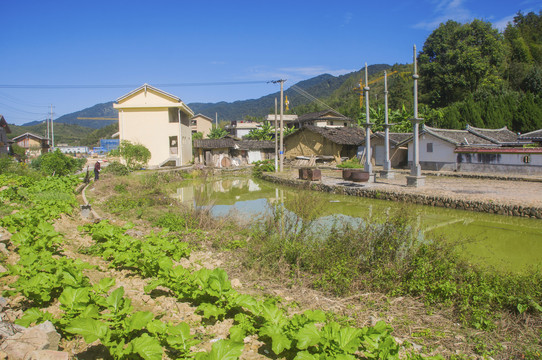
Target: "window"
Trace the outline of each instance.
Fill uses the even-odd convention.
[[[527,164],[531,162],[531,158],[530,155],[524,155],[522,159],[523,163],[526,163]]]
[[[178,152],[178,137],[176,136],[170,136],[169,139],[170,156],[171,155],[176,155]]]
[[[169,123],[178,123],[179,121],[178,113],[178,109],[176,108],[169,108],[168,112],[169,114]]]
[[[433,152],[433,143],[427,143],[427,152],[429,153]]]

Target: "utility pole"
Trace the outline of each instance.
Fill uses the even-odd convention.
[[[274,125],[275,129],[275,172],[278,172],[278,136],[277,131],[278,133],[277,120],[277,99],[275,96],[275,115],[274,119],[275,121]]]
[[[51,103],[51,109],[50,107],[51,115],[51,131],[52,145],[52,149],[54,149],[54,128],[53,123],[54,125],[53,118],[53,106]]]
[[[215,114],[215,127],[218,128],[218,116],[216,111]]]
[[[284,102],[283,95],[283,85],[286,80],[284,79],[279,79],[281,80],[276,80],[270,82],[273,84],[280,83],[280,137],[280,147],[279,145],[280,153],[279,151],[280,157],[280,172],[284,171],[283,170],[284,156],[283,135],[283,106]]]
[[[370,122],[369,93],[370,89],[368,85],[368,74],[367,63],[365,63],[365,84],[364,91],[365,95],[366,113],[365,136],[365,152],[366,158],[364,166],[364,170],[369,173],[370,179],[372,174],[371,151],[371,147],[370,140],[371,133],[370,129],[372,124]]]
[[[413,50],[413,73],[412,77],[414,81],[414,88],[413,92],[414,98],[414,112],[413,117],[411,120],[413,127],[413,155],[411,171],[410,176],[407,176],[407,186],[419,187],[425,185],[425,177],[421,176],[421,168],[419,162],[419,124],[424,120],[418,117],[418,101],[417,82],[419,77],[417,71],[416,45],[414,45]]]

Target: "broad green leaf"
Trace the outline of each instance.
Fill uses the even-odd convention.
[[[314,322],[325,322],[326,320],[326,313],[321,310],[308,310],[304,312],[304,315],[310,320]]]
[[[121,306],[122,306],[124,293],[124,287],[121,286],[112,292],[106,299],[107,304],[111,307],[112,307],[115,313],[119,311]]]
[[[198,306],[197,310],[201,312],[203,312],[203,317],[208,319],[214,316],[217,320],[218,319],[220,315],[224,315],[226,312],[224,309],[220,308],[215,305],[208,303],[203,303]]]
[[[344,352],[349,353],[353,353],[358,350],[358,348],[361,342],[360,336],[362,332],[358,329],[349,327],[344,327],[340,329],[338,339],[336,339],[339,346]]]
[[[96,292],[96,293],[101,294],[107,293],[111,287],[115,285],[115,279],[106,277],[107,278],[101,278],[99,282],[94,285],[93,288]]]
[[[246,330],[239,326],[232,326],[229,331],[230,335],[229,338],[234,341],[237,342],[243,342],[243,341],[246,336]]]
[[[219,341],[214,343],[210,352],[208,353],[199,353],[196,355],[196,359],[201,360],[237,360],[240,356],[245,344],[236,342],[224,340]]]
[[[306,349],[311,346],[318,344],[320,337],[320,331],[316,327],[314,323],[309,323],[304,326],[295,336],[298,342],[297,344],[297,348],[302,350]]]
[[[83,310],[79,316],[81,317],[88,318],[95,318],[99,317],[99,307],[94,304],[90,304]]]
[[[177,349],[182,349],[185,351],[189,351],[190,347],[198,343],[198,340],[194,340],[192,335],[190,333],[190,328],[188,324],[184,323],[180,323],[179,325],[173,326],[168,327],[167,333],[170,335],[166,339],[169,345]]]
[[[143,328],[152,320],[153,316],[152,312],[147,312],[139,311],[137,312],[136,312],[126,320],[126,328],[127,332],[130,332],[134,330],[139,330]]]
[[[150,321],[147,325],[147,329],[150,333],[155,334],[165,334],[167,329],[167,324],[159,320],[154,320]]]
[[[59,302],[67,308],[70,309],[84,309],[90,300],[89,295],[90,288],[87,287],[83,288],[77,288],[75,289],[71,287],[66,287],[62,293],[59,297]]]
[[[166,272],[172,269],[173,267],[173,261],[168,257],[161,257],[158,262],[159,268],[162,270],[166,271]]]
[[[73,320],[68,327],[64,330],[69,333],[79,335],[83,337],[86,343],[91,343],[98,339],[102,339],[106,337],[107,333],[109,330],[108,326],[104,323],[98,320],[87,318],[78,318]]]
[[[139,354],[143,359],[148,360],[161,360],[162,356],[163,350],[158,340],[149,336],[149,335],[145,333],[139,337],[132,340],[128,345],[128,347],[131,351],[131,352]]]
[[[258,313],[258,307],[259,305],[257,300],[252,296],[246,294],[243,294],[236,296],[233,302],[236,306],[240,306],[254,313]]]
[[[318,360],[321,358],[317,355],[313,355],[306,351],[301,351],[303,352],[298,352],[294,360]]]
[[[286,335],[284,335],[282,328],[278,325],[271,324],[264,327],[260,329],[259,334],[262,336],[266,336],[271,338],[272,344],[272,349],[274,353],[278,355],[285,349],[290,349],[291,345],[291,342]]]
[[[38,324],[48,320],[52,320],[53,318],[51,313],[41,311],[37,308],[30,308],[24,312],[24,315],[19,319],[15,320],[15,323],[22,326],[27,327],[34,323]]]

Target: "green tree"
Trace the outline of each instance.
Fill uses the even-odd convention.
[[[262,126],[261,128],[252,129],[245,137],[246,139],[257,140],[269,140],[273,139],[274,132],[274,128],[267,122],[265,122]]]
[[[203,133],[201,132],[197,132],[192,134],[192,139],[203,139]]]
[[[224,137],[228,134],[226,130],[222,128],[218,127],[213,127],[213,128],[208,135],[208,138],[211,139],[219,139]]]
[[[75,172],[81,169],[85,160],[81,159],[79,160],[64,154],[58,149],[53,152],[49,152],[41,155],[31,162],[31,167],[35,169],[39,170],[47,175],[60,176],[64,176]]]
[[[144,145],[140,144],[134,144],[124,139],[116,150],[111,151],[111,155],[119,155],[123,158],[126,163],[127,167],[132,170],[138,169],[145,166],[151,158],[151,152]]]
[[[426,103],[430,104],[434,107],[442,107],[464,99],[469,95],[482,88],[497,89],[504,87],[504,82],[500,76],[500,70],[504,63],[505,48],[502,36],[497,30],[492,28],[491,23],[476,19],[469,23],[463,24],[450,20],[440,26],[429,35],[424,44],[423,49],[419,56],[419,69],[421,81],[421,93]]]

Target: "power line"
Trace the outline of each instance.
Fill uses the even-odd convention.
[[[47,108],[50,106],[48,105],[38,105],[34,103],[30,103],[15,97],[2,92],[0,92],[0,97],[2,97],[11,102],[17,103],[17,104],[30,107]]]
[[[17,108],[6,104],[0,103],[0,105],[5,106],[3,107],[10,108],[12,111],[19,112],[34,115],[43,115],[47,113],[45,112],[31,112],[23,110]]]
[[[54,84],[39,85],[37,84],[24,85],[16,84],[0,84],[0,88],[9,89],[103,89],[126,88],[132,88],[142,86],[139,84],[136,85],[132,84],[82,84],[77,85],[73,84],[64,84],[66,85]],[[182,83],[153,84],[157,87],[182,87],[205,86],[219,86],[238,85],[261,84],[268,83],[269,81],[232,81],[228,82],[204,82]]]

